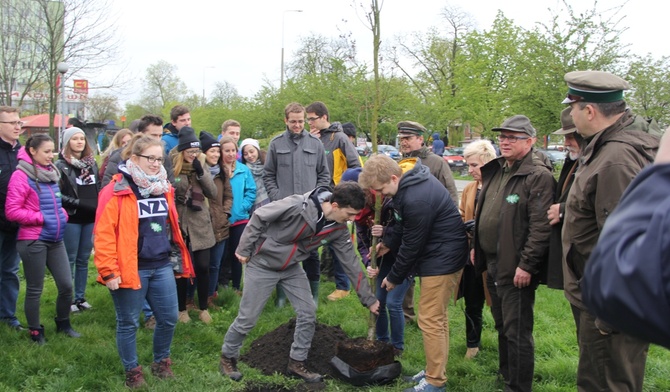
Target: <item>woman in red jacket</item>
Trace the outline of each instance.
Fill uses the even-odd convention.
[[[106,285],[111,293],[117,316],[116,338],[118,351],[126,373],[126,387],[135,388],[143,386],[145,382],[136,349],[136,334],[140,313],[145,297],[153,309],[156,320],[153,342],[153,362],[150,369],[157,378],[172,378],[170,349],[178,314],[175,275],[179,278],[190,278],[194,276],[190,257],[179,230],[177,213],[174,201],[174,193],[162,164],[163,150],[161,142],[143,135],[136,135],[129,146],[131,153],[130,159],[119,165],[119,171],[100,193],[98,210],[94,232],[95,262],[99,274],[98,281]],[[174,265],[170,262],[171,239],[180,247],[181,263]]]

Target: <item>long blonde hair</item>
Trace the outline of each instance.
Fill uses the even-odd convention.
[[[128,135],[133,135],[132,131],[126,128],[125,128],[116,132],[109,145],[101,155],[101,159],[104,161],[112,152],[122,147],[121,144],[124,137]]]

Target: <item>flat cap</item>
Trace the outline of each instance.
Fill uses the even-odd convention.
[[[575,102],[582,101],[596,103],[605,103],[623,100],[623,91],[631,88],[629,83],[620,77],[605,71],[575,71],[565,74],[564,79],[568,86],[568,91],[567,96],[561,103],[568,104]]]
[[[564,135],[572,133],[578,131],[574,123],[570,113],[571,111],[571,107],[566,107],[561,113],[561,119],[560,119],[562,127],[551,134]]]
[[[515,115],[505,120],[501,126],[493,128],[491,130],[497,132],[505,130],[515,132],[519,132],[524,133],[532,137],[536,137],[536,131],[532,125],[528,117],[521,115]]]
[[[416,135],[423,136],[427,131],[425,127],[418,122],[410,121],[402,121],[397,124],[398,132],[398,137],[404,137]]]

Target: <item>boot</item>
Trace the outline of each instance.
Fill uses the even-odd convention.
[[[279,308],[283,308],[286,304],[286,302],[287,298],[285,293],[281,287],[280,286],[276,286],[276,307]]]
[[[125,386],[131,389],[137,389],[142,387],[146,385],[141,366],[137,366],[137,367],[130,370],[126,372]]]
[[[217,311],[221,309],[215,302],[216,295],[213,295],[208,297],[208,309],[210,309],[214,311]]]
[[[72,328],[70,323],[70,319],[66,319],[62,320],[55,319],[56,327],[57,327],[56,331],[61,332],[72,338],[79,338],[82,336]]]
[[[44,326],[42,325],[41,324],[39,328],[29,328],[29,330],[30,336],[32,341],[39,345],[43,345],[47,342],[46,341],[44,333]]]
[[[304,361],[297,361],[289,357],[289,361],[287,367],[287,374],[301,378],[308,383],[312,383],[321,382],[323,379],[321,375],[317,373],[310,372],[306,367]]]
[[[319,297],[318,293],[319,291],[320,281],[316,280],[318,281],[311,281],[309,282],[310,288],[315,306],[318,308]]]
[[[237,358],[231,358],[225,357],[222,353],[220,361],[219,369],[223,376],[227,376],[235,381],[240,381],[243,377],[237,368]]]
[[[207,309],[205,309],[199,311],[199,318],[202,322],[206,324],[210,324],[212,322],[212,318]]]
[[[157,362],[153,362],[151,365],[151,372],[155,377],[163,379],[174,378],[174,374],[171,368],[171,362],[170,358],[165,358]]]

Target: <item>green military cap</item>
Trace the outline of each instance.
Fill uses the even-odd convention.
[[[568,104],[580,101],[595,103],[605,103],[623,100],[623,91],[630,88],[629,83],[623,79],[611,73],[602,71],[575,71],[565,74],[564,79],[568,86],[568,91],[567,96],[561,103]]]
[[[425,127],[418,122],[410,121],[402,121],[397,124],[398,132],[398,137],[407,137],[416,135],[423,136],[427,131]]]
[[[497,132],[505,130],[515,132],[519,132],[524,133],[532,137],[536,137],[536,131],[532,125],[528,117],[521,115],[515,115],[505,120],[501,126],[493,128],[491,130]]]
[[[578,131],[573,121],[572,117],[570,113],[572,109],[570,107],[566,107],[561,113],[561,123],[562,127],[559,129],[553,132],[553,134],[560,135],[564,135],[572,133]]]

